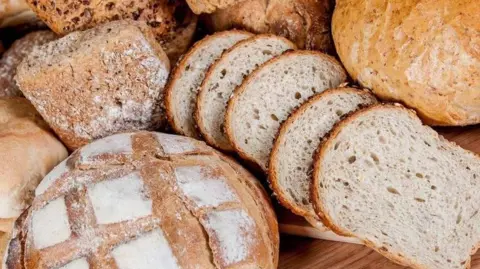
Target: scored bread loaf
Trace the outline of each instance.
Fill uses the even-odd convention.
[[[235,88],[241,84],[245,77],[265,62],[272,58],[285,52],[296,48],[294,44],[285,38],[277,36],[264,34],[266,35],[258,35],[238,43],[222,55],[220,59],[213,64],[209,69],[201,85],[198,95],[196,104],[195,117],[198,129],[205,140],[211,145],[219,149],[226,151],[232,151],[233,149],[226,137],[223,130],[224,117],[227,103]]]
[[[225,130],[231,144],[241,157],[258,165],[263,171],[267,172],[268,159],[273,145],[274,139],[282,122],[287,118],[294,109],[314,94],[322,92],[327,89],[339,86],[347,77],[342,67],[334,58],[319,52],[309,51],[293,51],[284,54],[271,60],[263,65],[245,79],[241,86],[237,88],[229,102],[225,118]]]
[[[169,60],[160,46],[156,41],[150,29],[144,22],[123,20],[107,23],[82,32],[75,32],[35,49],[18,67],[16,79],[18,85],[23,93],[32,103],[68,148],[73,150],[93,140],[118,132],[144,129],[155,130],[165,127],[166,122],[163,104],[163,91],[170,69]]]
[[[480,160],[479,156],[447,141],[428,126],[424,126],[414,112],[399,105],[377,105],[357,112],[342,121],[335,127],[326,141],[322,144],[316,157],[312,190],[312,197],[315,210],[327,226],[339,234],[355,236],[380,253],[396,262],[414,268],[436,268],[441,269],[470,268],[470,255],[476,252],[480,238],[480,229],[478,225],[480,218],[480,193],[478,189],[480,173]]]
[[[278,227],[271,203],[256,179],[232,160],[199,141],[185,137],[149,132],[137,132],[114,135],[94,142],[78,150],[47,176],[37,190],[35,199],[32,206],[17,223],[10,246],[6,265],[6,269],[17,268],[133,268],[140,269],[163,268],[261,268],[272,269],[278,266]]]
[[[234,30],[217,33],[207,37],[196,43],[182,59],[177,65],[170,76],[169,81],[165,90],[166,95],[165,100],[167,116],[171,126],[177,133],[191,137],[198,138],[200,137],[196,128],[193,116],[198,90],[204,78],[207,71],[211,64],[219,58],[223,52],[231,47],[240,41],[252,36],[252,34],[244,31]]]
[[[56,34],[51,31],[45,30],[47,31],[36,31],[28,34],[20,39],[16,40],[9,49],[5,52],[0,60],[0,97],[11,96],[22,96],[21,92],[14,81],[14,77],[16,73],[16,69],[23,59],[25,57],[34,50],[35,47],[42,45],[58,38]]]
[[[288,118],[281,126],[274,143],[269,161],[268,174],[271,186],[281,204],[297,214],[306,217],[317,218],[310,199],[310,190],[314,153],[323,138],[343,116],[362,107],[377,103],[375,98],[369,91],[346,87],[327,90],[312,97],[295,111]]]

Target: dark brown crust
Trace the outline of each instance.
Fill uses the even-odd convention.
[[[318,219],[318,217],[310,212],[299,207],[288,199],[288,196],[283,189],[278,180],[277,170],[277,162],[275,161],[278,157],[278,152],[290,125],[303,115],[303,114],[307,109],[325,96],[341,92],[357,93],[362,95],[374,97],[369,91],[365,89],[361,90],[350,87],[339,87],[326,90],[326,91],[316,94],[311,97],[304,103],[290,114],[286,121],[283,122],[276,136],[269,160],[268,173],[268,178],[271,188],[276,194],[278,201],[284,206],[296,214],[304,217],[308,217]]]
[[[177,134],[180,134],[185,136],[187,135],[176,122],[174,113],[175,109],[175,104],[172,103],[174,88],[176,83],[185,69],[188,59],[199,49],[206,45],[210,42],[214,42],[214,40],[218,37],[232,33],[238,33],[254,35],[246,31],[238,30],[234,29],[232,30],[218,32],[212,35],[208,36],[197,42],[192,46],[189,50],[177,63],[168,80],[167,84],[165,88],[165,96],[166,116],[169,124]],[[200,138],[200,134],[196,134],[195,138]]]
[[[338,65],[339,69],[343,72],[344,76],[344,80],[346,80],[346,72],[341,65],[336,59],[331,56],[324,54],[320,52],[303,50],[298,50],[294,51],[290,51],[286,52],[279,56],[275,57],[268,61],[263,64],[253,72],[247,76],[240,86],[235,89],[233,96],[229,101],[227,107],[225,118],[225,132],[230,143],[238,154],[242,158],[250,162],[255,163],[260,167],[262,166],[253,157],[248,155],[236,142],[234,138],[232,126],[230,126],[233,110],[240,95],[245,91],[246,85],[253,81],[260,72],[269,67],[269,65],[288,57],[298,55],[309,55],[319,57],[330,62],[335,65]],[[263,171],[266,173],[268,171]]]
[[[332,218],[328,215],[324,205],[320,199],[319,190],[319,186],[321,179],[319,179],[319,173],[322,168],[321,163],[326,150],[343,128],[347,124],[366,113],[376,110],[382,110],[386,109],[401,110],[408,112],[411,117],[420,120],[414,110],[405,107],[399,104],[378,104],[356,111],[343,120],[337,123],[330,133],[326,137],[322,142],[318,149],[314,159],[314,165],[313,178],[311,186],[311,199],[313,202],[314,209],[318,216],[326,226],[339,235],[354,237],[359,239],[367,246],[371,248],[385,257],[396,263],[418,269],[429,269],[416,262],[408,259],[397,254],[382,250],[381,247],[370,241],[359,237],[353,233],[337,225]],[[465,265],[466,269],[470,268],[470,263],[471,259],[470,256]],[[477,246],[473,248],[471,254],[475,253],[479,246],[478,244]],[[478,157],[480,155],[474,154]]]
[[[244,45],[246,43],[252,42],[257,39],[264,38],[277,38],[282,40],[288,44],[294,49],[296,48],[295,44],[294,44],[289,40],[283,37],[270,34],[263,34],[259,35],[256,35],[250,38],[243,40],[239,42],[229,49],[223,53],[221,57],[213,64],[209,68],[201,85],[197,96],[196,109],[195,108],[194,118],[198,129],[205,141],[210,145],[216,148],[226,152],[233,152],[235,151],[232,145],[227,146],[223,145],[219,145],[214,139],[207,131],[204,126],[205,126],[204,122],[201,116],[201,112],[203,108],[202,104],[204,101],[207,90],[205,87],[206,82],[210,79],[216,66],[221,63],[221,61],[225,59],[224,56],[228,54],[237,48]],[[263,64],[251,73],[252,75],[257,70],[261,69],[264,64]],[[248,79],[248,75],[242,83],[242,84]],[[238,87],[233,91],[236,92]],[[267,63],[272,60],[270,60],[265,63]],[[271,59],[278,58],[275,57]]]

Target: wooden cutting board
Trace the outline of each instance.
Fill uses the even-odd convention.
[[[277,212],[279,220],[280,229],[282,233],[280,262],[279,269],[305,269],[309,268],[330,269],[399,269],[404,267],[395,264],[374,251],[362,245],[321,240],[317,240],[313,238],[324,238],[324,233],[319,232],[309,224],[304,219],[294,215],[284,208],[278,207]],[[436,128],[447,139],[456,143],[464,148],[480,154],[480,126],[470,126],[472,127],[454,128]],[[480,269],[480,251],[472,257],[472,269]],[[286,234],[303,236],[304,238],[288,236]]]

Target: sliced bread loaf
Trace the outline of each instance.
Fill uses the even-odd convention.
[[[322,139],[344,115],[365,106],[376,103],[376,99],[369,91],[352,88],[337,88],[328,90],[316,95],[297,109],[282,125],[274,144],[269,162],[269,178],[272,188],[281,204],[297,214],[306,217],[316,217],[310,199],[311,174],[313,167],[313,156]]]
[[[296,107],[303,103],[312,95],[322,92],[328,88],[336,87],[346,79],[346,74],[342,67],[334,58],[318,52],[310,51],[294,51],[282,55],[268,62],[249,76],[235,92],[229,103],[225,120],[225,130],[231,143],[239,154],[244,158],[255,163],[266,172],[268,160],[273,144],[274,139],[282,123]]]
[[[192,137],[199,138],[199,135],[195,127],[193,116],[198,89],[203,80],[208,69],[212,63],[220,57],[223,52],[242,40],[251,37],[253,34],[244,31],[234,30],[217,33],[207,37],[196,43],[180,61],[171,76],[166,89],[166,99],[165,97],[167,116],[170,124],[174,130],[179,134]]]
[[[262,64],[272,58],[288,50],[295,49],[295,45],[287,39],[273,35],[258,35],[254,37],[240,42],[222,55],[220,59],[210,67],[199,91],[196,108],[195,116],[199,130],[206,141],[211,145],[225,151],[231,151],[233,150],[223,131],[224,116],[228,100],[235,88],[241,84],[245,77]]]
[[[357,237],[374,249],[394,261],[413,268],[434,268],[439,269],[470,268],[470,255],[476,252],[480,237],[480,191],[480,157],[447,141],[428,126],[424,126],[415,113],[399,105],[378,105],[357,112],[338,124],[320,148],[314,166],[314,177],[312,187],[312,197],[315,210],[327,226],[338,233]]]

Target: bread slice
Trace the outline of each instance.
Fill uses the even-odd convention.
[[[315,210],[327,226],[341,234],[355,236],[380,253],[398,263],[415,268],[470,268],[470,255],[476,252],[480,238],[480,191],[480,157],[446,140],[429,127],[423,125],[415,113],[399,105],[378,105],[357,112],[338,124],[319,150],[314,166],[314,181],[312,185],[312,197]]]
[[[211,145],[225,151],[231,151],[233,150],[223,131],[224,116],[228,100],[235,88],[241,84],[245,77],[262,64],[272,58],[285,52],[296,48],[294,44],[285,38],[272,35],[258,35],[254,37],[240,42],[222,55],[220,59],[210,67],[199,91],[196,108],[195,117],[199,130],[206,141]]]
[[[297,214],[305,217],[316,218],[310,199],[311,174],[313,167],[313,156],[322,139],[344,115],[365,106],[376,103],[376,99],[369,91],[346,87],[331,89],[314,96],[295,111],[282,125],[274,144],[269,162],[269,178],[272,188],[281,204]]]
[[[198,138],[200,137],[194,123],[193,116],[198,89],[203,80],[208,69],[212,63],[220,57],[223,52],[234,45],[238,42],[254,35],[246,31],[232,30],[217,33],[207,37],[196,43],[180,61],[171,75],[169,82],[166,88],[166,109],[169,122],[176,133],[183,135]]]
[[[268,62],[249,76],[235,92],[229,103],[225,120],[225,130],[231,143],[242,158],[257,164],[263,171],[267,172],[267,165],[273,142],[282,122],[286,119],[295,108],[304,102],[311,96],[330,88],[336,87],[346,80],[346,74],[342,67],[334,58],[319,52],[309,51],[295,51],[287,53]]]

